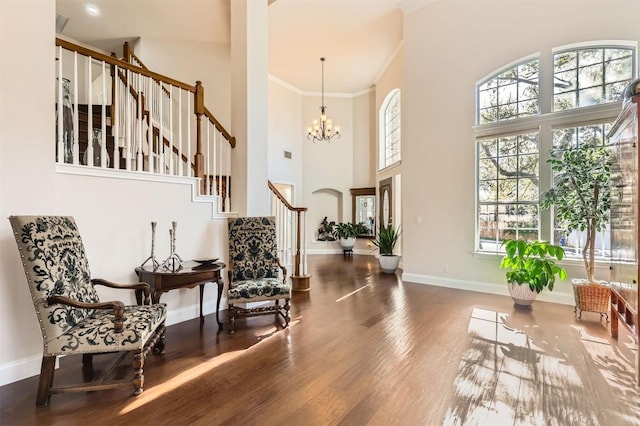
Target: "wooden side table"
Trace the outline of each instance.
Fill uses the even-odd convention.
[[[159,303],[162,293],[176,289],[187,288],[192,288],[199,284],[200,290],[200,320],[204,323],[203,308],[203,302],[204,284],[211,282],[215,282],[217,286],[216,320],[221,331],[223,324],[219,319],[219,308],[224,285],[221,272],[226,266],[224,263],[219,262],[202,265],[189,261],[184,263],[182,267],[175,271],[168,270],[162,267],[145,266],[134,268],[140,282],[147,282],[150,286],[151,296],[153,303]],[[139,305],[142,301],[142,291],[136,291],[136,299]]]

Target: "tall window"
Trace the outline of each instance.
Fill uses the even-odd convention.
[[[616,46],[602,45],[555,49],[548,57],[542,56],[526,60],[499,70],[477,84],[476,137],[477,183],[476,252],[500,252],[502,241],[508,238],[541,239],[564,245],[568,256],[579,256],[585,235],[579,232],[568,233],[560,227],[551,210],[539,210],[540,195],[548,190],[553,181],[552,171],[546,161],[552,148],[590,143],[607,144],[606,135],[620,110],[620,95],[626,85],[636,74],[636,43]],[[597,235],[598,255],[604,257],[609,256],[608,229]],[[553,64],[553,73],[543,73],[539,65],[542,61]],[[541,90],[545,90],[546,96],[541,96]]]
[[[400,89],[393,89],[387,96],[381,106],[379,120],[380,124],[379,141],[380,146],[379,153],[379,168],[382,169],[400,161],[401,139],[401,116]]]
[[[479,243],[482,250],[497,251],[502,241],[508,238],[537,239],[539,231],[538,219],[539,183],[539,155],[538,132],[491,138],[477,140],[478,157],[479,161],[478,174]]]

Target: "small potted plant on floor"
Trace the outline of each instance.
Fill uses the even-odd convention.
[[[372,242],[379,250],[379,260],[380,266],[383,272],[393,274],[399,265],[400,256],[394,254],[395,244],[396,246],[401,234],[401,230],[399,226],[397,230],[391,225],[387,227],[381,227],[378,231]]]
[[[333,236],[339,243],[344,252],[351,252],[355,243],[357,234],[357,230],[355,225],[351,223],[337,223],[333,229]]]
[[[556,278],[566,279],[566,271],[555,263],[564,259],[564,251],[561,246],[553,245],[545,241],[529,241],[510,239],[504,241],[502,245],[507,251],[500,264],[500,269],[507,269],[506,276],[509,292],[517,306],[530,307],[537,296],[544,288],[553,289]]]

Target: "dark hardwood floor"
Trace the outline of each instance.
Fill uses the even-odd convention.
[[[134,398],[129,388],[89,393],[53,395],[49,407],[35,408],[36,376],[0,388],[0,425],[13,425],[357,425],[640,425],[640,389],[634,385],[633,358],[635,354],[629,333],[622,329],[619,342],[612,339],[597,314],[584,313],[582,322],[574,318],[572,307],[536,301],[532,311],[515,310],[511,298],[402,282],[397,276],[381,273],[375,257],[354,255],[351,259],[335,256],[310,256],[311,292],[293,294],[291,327],[284,331],[276,327],[273,316],[237,320],[236,334],[218,333],[214,318],[209,315],[201,328],[198,318],[168,327],[165,353],[159,356],[149,355],[145,368],[145,392]],[[56,380],[82,380],[81,359],[67,356],[56,373]]]

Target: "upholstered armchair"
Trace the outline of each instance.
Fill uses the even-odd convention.
[[[146,355],[151,349],[159,353],[164,349],[164,337],[166,310],[165,304],[150,304],[149,285],[143,282],[130,285],[115,284],[101,279],[92,279],[84,248],[75,222],[72,217],[51,216],[10,216],[10,220],[20,254],[43,339],[43,356],[36,401],[36,405],[47,405],[53,393],[100,390],[125,385],[133,385],[134,395],[142,394],[144,381],[143,368]],[[107,382],[104,377],[98,377],[92,382],[62,387],[53,387],[55,363],[58,356],[81,354],[84,368],[91,368],[93,355],[109,353],[123,359],[129,352],[133,352],[133,379],[129,382]],[[143,295],[143,306],[126,306],[120,301],[101,302],[95,289],[96,285],[132,289]]]
[[[227,294],[229,329],[229,333],[234,333],[235,317],[274,314],[281,317],[283,321],[282,326],[287,327],[290,320],[289,316],[291,293],[291,287],[287,280],[287,270],[280,262],[277,256],[276,229],[274,217],[244,217],[229,219],[229,283]],[[274,301],[273,305],[251,307],[240,307],[235,305],[264,301]],[[280,301],[285,302],[281,306]]]

